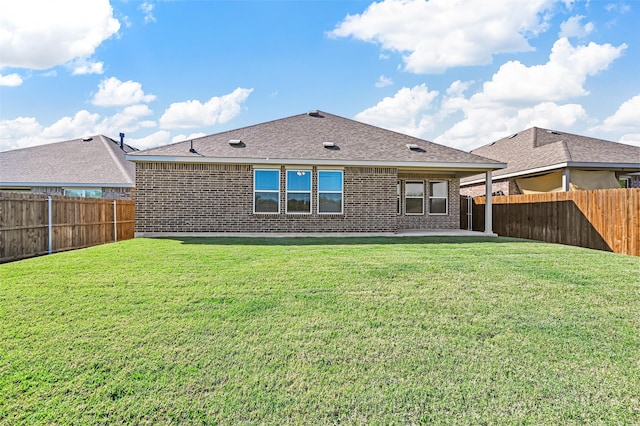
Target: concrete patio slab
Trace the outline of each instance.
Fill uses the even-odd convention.
[[[255,233],[231,232],[227,233],[213,232],[135,232],[135,238],[160,238],[213,237],[223,238],[232,237],[259,238],[288,238],[311,237],[334,238],[351,237],[435,237],[447,236],[448,237],[497,237],[497,234],[457,229],[436,229],[432,230],[404,230],[393,233],[338,232],[324,233]]]

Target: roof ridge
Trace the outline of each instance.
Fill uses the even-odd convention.
[[[119,148],[116,141],[103,135],[98,135],[101,141],[107,150],[110,156],[127,182],[134,183],[124,167],[120,160],[115,153],[113,149],[113,145]],[[107,141],[108,138],[111,142]]]
[[[569,144],[564,139],[560,141],[562,144],[564,152],[565,153],[567,157],[567,161],[571,161],[573,160],[571,151],[569,147]]]
[[[231,129],[215,133],[205,135],[194,138],[190,138],[172,143],[161,146],[168,146],[206,138],[223,135],[227,133],[234,133],[238,131],[248,129],[262,125],[276,122],[291,119],[299,116],[308,115],[308,113],[302,113],[284,117],[270,120],[260,123],[256,123],[234,129]],[[141,151],[145,151],[150,149],[138,150]]]
[[[543,129],[534,126],[534,127],[530,128],[532,129],[531,143],[532,141],[532,148],[534,148],[534,149],[538,146],[537,142],[538,138],[538,131]]]

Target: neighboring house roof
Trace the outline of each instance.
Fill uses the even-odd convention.
[[[120,149],[120,143],[102,135],[98,135],[90,137],[8,151],[0,152],[0,186],[76,186],[95,187],[99,186],[116,187],[135,187],[135,164],[126,161],[125,155],[137,150],[126,144]]]
[[[473,154],[320,111],[307,113],[173,144],[130,154],[126,158],[132,161],[203,162],[269,164],[352,165],[398,167],[415,167],[454,170],[467,174],[504,167],[502,163]],[[325,142],[334,143],[334,147],[325,147]],[[407,145],[418,145],[411,150]],[[231,145],[233,140],[242,142]]]
[[[495,159],[508,164],[506,168],[493,172],[493,180],[543,172],[566,167],[597,169],[640,171],[640,147],[594,138],[534,127],[470,151],[475,154]],[[472,184],[484,181],[484,175],[477,175],[464,178],[460,184]]]

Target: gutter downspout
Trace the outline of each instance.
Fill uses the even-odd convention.
[[[563,169],[562,180],[562,187],[564,192],[569,192],[570,190],[570,171],[568,167]]]

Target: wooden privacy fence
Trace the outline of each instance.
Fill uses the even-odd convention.
[[[585,191],[578,191],[493,197],[493,231],[499,235],[557,243],[608,251],[636,256],[640,256],[640,187],[631,189],[616,189]],[[473,198],[472,214],[473,230],[484,230],[484,211],[485,197]],[[467,220],[466,201],[463,197],[461,201],[461,226],[466,230]]]
[[[122,240],[134,238],[135,202],[131,200],[53,196],[41,194],[28,194],[0,192],[0,263],[50,253],[92,246]]]

